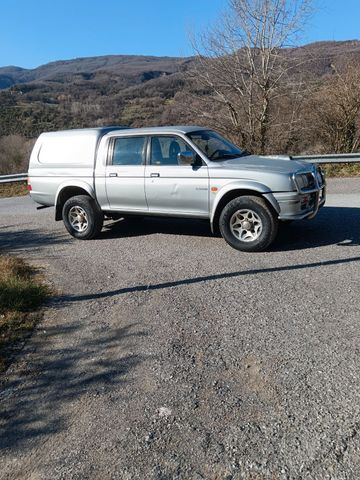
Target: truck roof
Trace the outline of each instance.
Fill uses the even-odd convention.
[[[53,132],[45,132],[51,134],[55,133],[56,134],[84,133],[94,134],[97,136],[102,136],[113,131],[120,130],[127,130],[128,134],[135,133],[142,133],[146,134],[161,133],[182,133],[184,134],[192,131],[201,130],[207,130],[207,128],[198,126],[169,126],[153,127],[131,128],[123,126],[107,126],[105,127],[100,127],[77,129],[72,129],[64,130]]]
[[[192,131],[201,130],[208,130],[208,128],[197,126],[163,126],[159,127],[152,127],[132,128],[128,128],[126,132],[133,133],[142,133],[146,134],[159,133],[181,133],[185,134]]]
[[[42,133],[44,134],[73,134],[80,133],[87,134],[85,133],[94,134],[97,136],[99,135],[101,136],[112,131],[119,130],[127,129],[129,127],[121,126],[107,126],[103,127],[92,127],[88,128],[70,129],[59,130],[46,132]]]

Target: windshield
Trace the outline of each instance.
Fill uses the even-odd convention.
[[[187,133],[187,135],[196,146],[211,160],[220,160],[236,158],[248,154],[245,150],[243,151],[237,147],[217,133],[211,130],[201,130]]]

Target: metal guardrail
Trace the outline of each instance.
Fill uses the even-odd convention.
[[[4,175],[0,176],[0,184],[7,183],[18,182],[22,181],[26,181],[28,177],[28,174],[26,173],[22,173],[20,174]]]
[[[316,155],[290,156],[294,160],[304,161],[308,163],[325,164],[351,163],[360,163],[360,153],[355,153],[351,154],[338,154]]]
[[[316,155],[307,155],[293,156],[289,157],[293,160],[297,160],[302,161],[309,163],[322,164],[330,164],[353,163],[360,163],[360,153],[353,153],[351,154],[338,154]],[[0,184],[7,183],[26,181],[28,177],[28,173],[23,173],[19,174],[5,175],[0,176]]]

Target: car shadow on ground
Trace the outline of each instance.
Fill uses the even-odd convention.
[[[45,333],[39,329],[25,349],[29,347],[34,354],[30,364],[20,363],[20,367],[11,372],[11,367],[2,380],[0,391],[0,451],[25,446],[30,441],[40,441],[47,435],[65,430],[71,420],[66,413],[66,405],[80,400],[82,396],[97,396],[108,395],[123,396],[122,387],[128,379],[129,372],[143,360],[136,352],[136,341],[139,336],[145,336],[145,332],[139,330],[135,324],[121,328],[108,328],[93,335],[88,333],[81,322],[72,325],[47,326]],[[132,355],[121,354],[124,341],[131,349]],[[80,339],[75,345],[71,344],[74,338]]]
[[[61,307],[64,303],[78,302],[103,299],[136,292],[146,292],[176,287],[213,281],[236,278],[245,276],[281,272],[307,269],[312,268],[321,268],[326,266],[341,265],[356,262],[360,262],[360,256],[354,257],[298,264],[273,267],[227,272],[216,274],[183,279],[172,281],[154,284],[139,285],[122,288],[110,291],[100,292],[92,294],[72,295],[63,295],[55,298],[53,302]]]
[[[160,233],[172,235],[177,235],[207,237],[212,236],[209,220],[164,217],[140,216],[132,216],[105,224],[105,227],[98,239],[102,239],[135,237]]]
[[[9,252],[14,253],[23,250],[30,250],[35,251],[47,246],[51,245],[64,244],[69,242],[72,238],[65,232],[62,234],[56,233],[52,234],[39,229],[35,229],[27,228],[23,230],[13,230],[10,225],[9,227],[3,227],[0,231],[0,252],[5,253]]]
[[[320,211],[315,219],[296,222],[281,227],[276,241],[270,251],[286,251],[308,249],[331,245],[336,245],[344,247],[360,246],[360,208],[334,207],[324,207]]]
[[[324,207],[314,220],[296,221],[289,225],[280,225],[278,236],[270,251],[284,251],[314,248],[329,245],[356,246],[360,245],[360,208],[330,207]],[[131,237],[158,234],[179,235],[205,237],[213,237],[208,220],[185,219],[181,218],[177,219],[162,217],[135,217],[135,216],[108,223],[98,239],[104,240],[112,238]]]

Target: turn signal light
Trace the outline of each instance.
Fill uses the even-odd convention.
[[[309,196],[303,196],[301,200],[301,205],[304,206],[308,204],[309,200]]]

